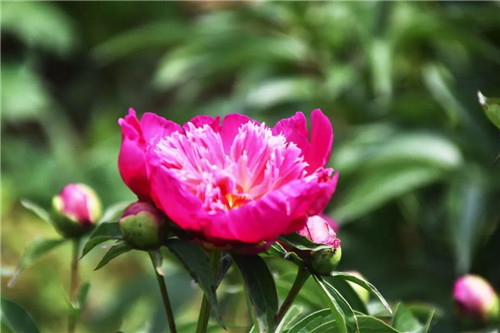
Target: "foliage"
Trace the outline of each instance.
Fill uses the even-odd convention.
[[[333,121],[336,141],[330,164],[340,172],[340,183],[327,213],[339,221],[343,255],[339,270],[359,270],[393,305],[395,312],[392,324],[397,331],[417,331],[431,324],[429,304],[438,310],[430,330],[438,332],[458,331],[459,323],[450,300],[453,280],[467,271],[482,275],[496,287],[500,287],[498,208],[500,191],[499,164],[492,165],[500,149],[498,130],[487,118],[477,100],[478,89],[487,96],[499,96],[498,71],[500,56],[498,4],[485,2],[377,2],[155,3],[92,3],[2,2],[2,261],[2,294],[27,308],[42,331],[60,331],[65,320],[60,281],[70,256],[64,251],[55,252],[24,272],[14,290],[5,287],[25,245],[39,235],[51,239],[55,235],[21,208],[19,200],[27,197],[47,208],[51,197],[66,183],[80,181],[93,185],[106,205],[134,199],[119,178],[116,165],[120,136],[116,121],[132,105],[138,112],[153,111],[179,122],[198,114],[222,114],[240,112],[269,123],[300,110],[307,111],[320,107]],[[157,331],[167,327],[146,259],[131,252],[112,260],[107,267],[83,277],[92,283],[80,327],[83,331]],[[280,328],[285,332],[309,332],[321,322],[323,331],[337,326],[310,278],[289,313],[290,322]],[[182,310],[181,330],[193,332],[192,319],[197,316],[200,293],[186,280],[189,275],[169,251],[162,266],[176,311]],[[244,331],[251,327],[240,275],[233,264],[216,292],[228,331]],[[279,299],[283,300],[293,281],[294,261],[281,262],[270,256],[264,259],[276,281]],[[362,330],[371,318],[359,313],[354,295],[341,292],[353,309],[345,309]],[[100,258],[91,252],[81,260],[82,271],[92,271]],[[374,299],[366,307],[368,314],[390,319]],[[388,320],[376,322],[383,332]]]

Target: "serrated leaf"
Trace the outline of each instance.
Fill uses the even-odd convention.
[[[13,286],[19,277],[23,270],[24,270],[42,256],[48,253],[52,250],[66,241],[66,239],[44,239],[40,238],[35,240],[26,247],[23,253],[14,276],[9,280],[8,284],[9,288]]]
[[[283,235],[278,239],[283,242],[297,249],[307,251],[318,251],[324,249],[328,249],[332,247],[324,244],[317,244],[312,242],[308,239],[296,233],[291,234]]]
[[[0,320],[3,331],[4,326],[5,327],[13,332],[18,333],[38,333],[39,331],[33,319],[29,313],[19,305],[12,301],[4,297],[1,297],[0,316]]]
[[[113,240],[118,240],[123,239],[121,232],[120,227],[118,222],[106,222],[98,225],[93,231],[84,246],[80,259],[82,258],[95,247],[100,244],[106,241]]]
[[[342,272],[333,272],[332,271],[331,276],[335,277],[339,277],[347,281],[349,281],[359,285],[367,290],[380,301],[389,312],[392,313],[392,311],[388,303],[382,295],[373,284],[357,276],[350,274]]]
[[[215,290],[215,280],[214,271],[210,263],[208,255],[198,246],[192,243],[175,239],[169,239],[166,244],[169,249],[177,258],[198,284],[203,291],[209,302],[210,302],[211,308],[217,320],[221,326],[224,326],[220,312]]]
[[[54,226],[52,219],[50,218],[50,214],[43,208],[31,201],[26,199],[22,199],[20,202],[23,207],[33,212],[34,213],[43,220],[50,224],[50,225]]]
[[[347,327],[347,332],[359,332],[358,322],[353,310],[349,304],[345,299],[338,291],[335,287],[334,287],[328,282],[323,279],[316,278],[316,282],[317,281],[322,284],[322,288],[328,292],[331,297],[330,299],[332,300],[331,304],[336,305],[336,309],[341,313],[345,321],[346,329]]]
[[[120,255],[132,250],[132,248],[126,243],[122,241],[119,241],[109,249],[99,263],[94,269],[94,270],[98,270],[104,266],[110,261]]]
[[[256,255],[239,255],[233,254],[233,258],[239,269],[243,277],[250,302],[252,304],[258,328],[261,333],[274,331],[275,319],[278,307],[278,298],[274,281],[272,276],[268,268],[263,259]]]

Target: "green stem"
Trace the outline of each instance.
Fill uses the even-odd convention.
[[[80,242],[80,238],[77,238],[72,241],[73,243],[72,261],[71,263],[70,290],[69,299],[72,304],[76,304],[77,300],[79,284],[78,263]],[[76,316],[74,315],[73,308],[70,308],[68,320],[68,333],[74,333],[76,326]]]
[[[276,319],[276,325],[278,325],[292,304],[295,298],[298,294],[300,290],[310,275],[309,271],[306,270],[305,267],[299,267],[295,280],[287,296],[278,312]]]
[[[151,259],[160,290],[167,318],[170,330],[171,333],[175,333],[177,332],[175,324],[174,317],[167,290],[165,282],[163,276],[158,273],[157,268],[156,261],[153,253],[149,252],[149,255]]]
[[[206,333],[211,310],[211,306],[207,297],[204,294],[200,310],[200,313],[197,326],[196,333]],[[216,276],[221,255],[220,251],[214,249],[210,254],[210,261],[214,271],[214,275]]]

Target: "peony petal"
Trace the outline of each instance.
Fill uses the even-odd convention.
[[[220,122],[220,118],[219,114],[216,118],[206,115],[198,115],[200,116],[196,116],[189,121],[189,123],[191,123],[196,127],[202,127],[206,124],[207,124],[216,132],[220,132],[220,127],[221,129]],[[183,127],[187,131],[187,127],[185,123]]]
[[[311,148],[306,152],[305,157],[306,160],[309,164],[308,171],[313,172],[318,168],[326,166],[330,157],[333,141],[333,132],[330,120],[322,113],[320,109],[315,109],[311,115]]]
[[[141,119],[140,124],[145,141],[150,145],[158,142],[162,138],[168,136],[174,132],[181,132],[182,130],[181,126],[174,122],[166,119],[157,115],[153,113],[144,113]]]
[[[310,149],[309,136],[307,126],[307,122],[306,118],[302,112],[297,112],[295,115],[289,118],[283,119],[276,123],[272,130],[274,135],[283,134],[289,142],[293,142],[302,150],[303,154]]]
[[[224,148],[225,154],[230,154],[232,144],[234,139],[238,133],[240,126],[249,122],[254,122],[252,123],[260,124],[258,122],[245,115],[239,114],[230,114],[225,116],[223,120],[221,128],[220,133]]]

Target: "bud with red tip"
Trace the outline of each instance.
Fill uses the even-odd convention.
[[[142,201],[137,201],[127,207],[119,220],[121,231],[126,241],[134,248],[145,250],[151,250],[160,247],[167,234],[167,220],[164,214],[160,211],[151,203]]]
[[[317,244],[322,244],[329,245],[330,248],[313,251],[305,258],[314,272],[323,275],[329,275],[337,266],[341,258],[341,253],[340,240],[336,237],[336,233],[328,222],[322,217],[318,215],[307,218],[309,219],[306,224],[298,233],[302,236]]]
[[[52,203],[52,216],[56,229],[64,236],[70,238],[78,237],[90,231],[101,214],[101,205],[98,197],[94,190],[84,184],[78,183],[73,183],[65,186],[60,193],[53,198]]]
[[[498,297],[494,290],[488,282],[480,276],[474,275],[466,275],[456,280],[454,287],[453,296],[459,313],[466,318],[483,322],[487,322],[498,318],[500,313]]]

